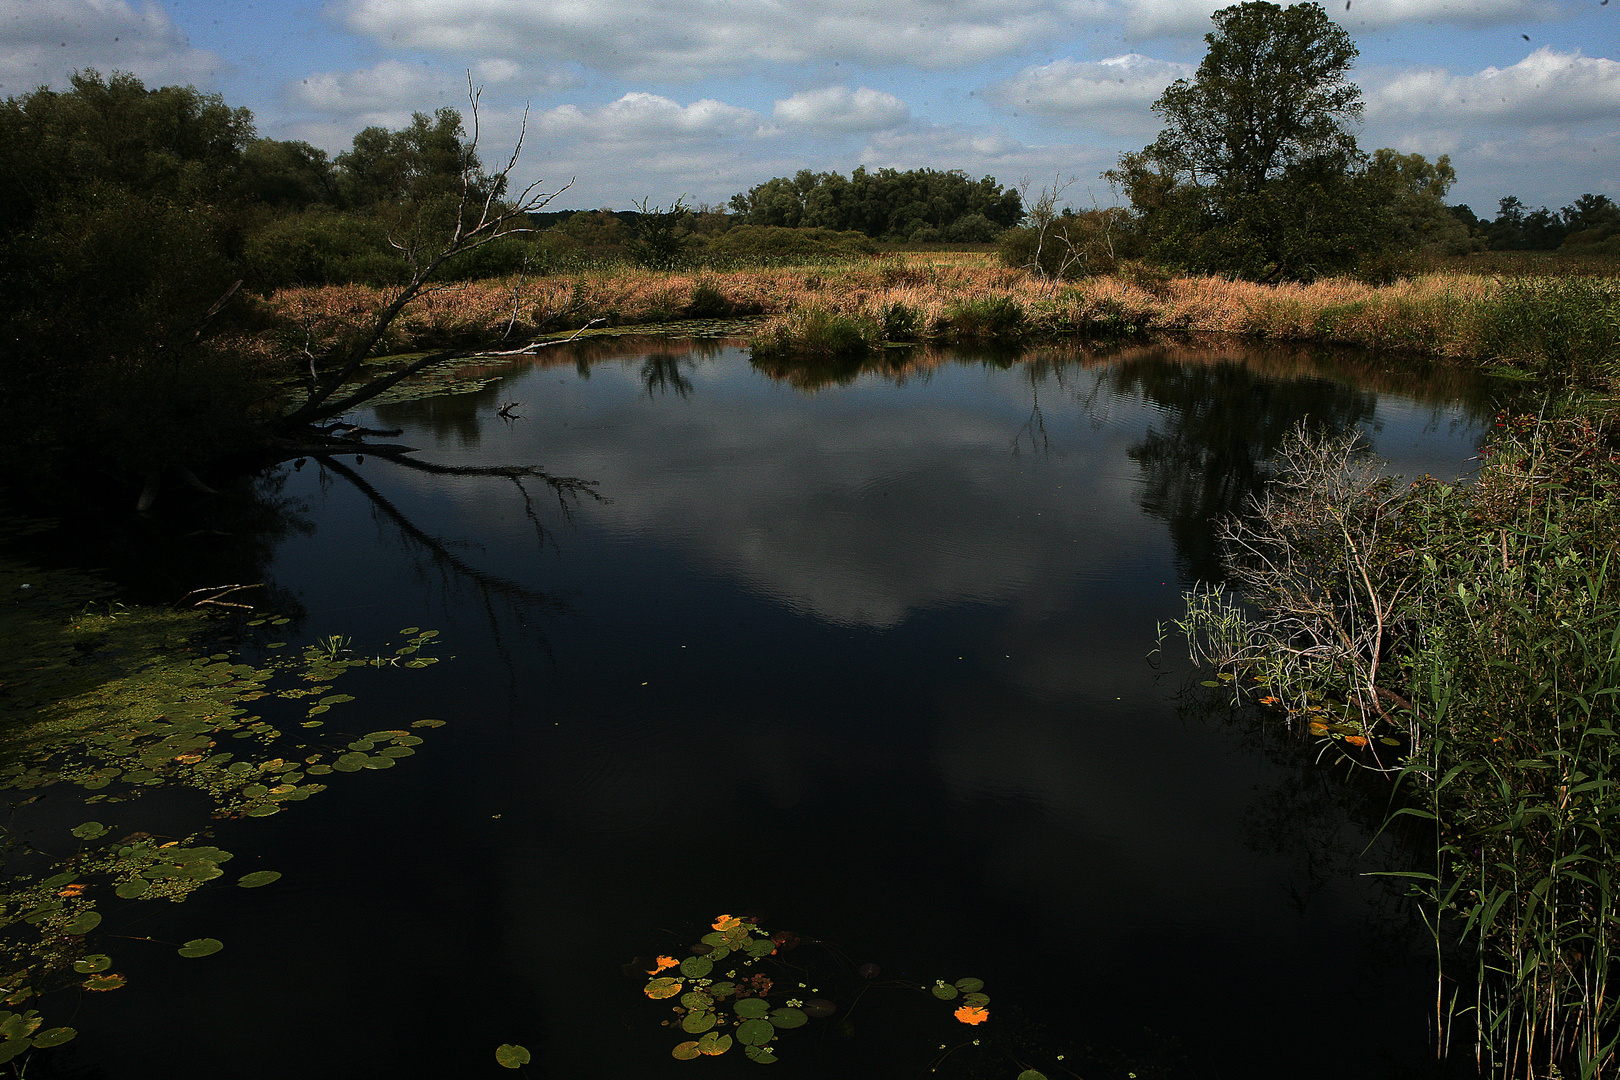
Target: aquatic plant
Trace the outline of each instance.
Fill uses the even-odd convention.
[[[318,739],[328,712],[356,699],[333,689],[345,672],[369,666],[425,667],[438,659],[425,654],[438,632],[411,627],[391,652],[357,656],[339,634],[285,656],[286,642],[265,642],[266,660],[251,666],[223,652],[204,653],[191,643],[209,629],[197,614],[149,610],[85,602],[106,589],[85,575],[40,571],[0,562],[0,588],[31,599],[10,612],[17,630],[0,640],[10,693],[0,700],[8,735],[0,787],[16,794],[19,811],[5,832],[5,886],[0,899],[0,1004],[14,1010],[60,988],[117,991],[129,981],[97,936],[106,903],[119,921],[124,903],[181,901],[224,877],[233,853],[212,845],[207,825],[182,836],[160,836],[142,827],[142,797],[178,785],[203,794],[215,819],[266,818],[323,791],[330,773],[391,768],[423,742],[414,731],[442,724],[430,719],[353,738]],[[0,1012],[0,1062],[74,1038],[72,1027],[45,1027],[44,1009]],[[48,793],[57,809],[80,804],[85,817],[59,835],[25,833],[26,807]],[[170,944],[182,958],[203,958],[226,947],[218,938],[200,937]],[[282,877],[276,870],[255,870],[235,878],[239,888],[264,888]],[[289,620],[261,615],[244,625],[273,632]],[[300,729],[283,732],[295,718]]]
[[[1620,451],[1612,434],[1591,417],[1552,419],[1503,413],[1474,484],[1396,483],[1345,442],[1297,441],[1274,491],[1223,528],[1226,565],[1256,615],[1207,590],[1192,595],[1183,628],[1194,637],[1194,656],[1224,668],[1218,677],[1339,747],[1345,759],[1389,773],[1400,785],[1391,824],[1418,824],[1413,842],[1429,845],[1428,869],[1397,872],[1412,884],[1434,935],[1437,970],[1435,1017],[1442,1052],[1472,1035],[1473,1055],[1487,1075],[1533,1077],[1555,1068],[1586,1078],[1614,1075],[1620,1041],[1620,1003],[1611,985],[1620,916],[1614,873],[1620,851],[1620,742],[1620,578],[1612,561],[1620,540]]]

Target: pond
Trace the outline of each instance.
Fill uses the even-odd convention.
[[[497,1044],[529,1047],[526,1075],[559,1078],[753,1075],[743,1056],[676,1062],[672,1002],[645,997],[646,959],[696,941],[723,914],[751,914],[804,940],[766,962],[778,1000],[834,994],[841,1014],[779,1035],[773,1072],[797,1077],[1014,1076],[1027,1064],[1057,1076],[1388,1076],[1424,1060],[1434,990],[1422,932],[1399,892],[1366,873],[1403,864],[1398,844],[1376,835],[1384,793],[1192,673],[1173,640],[1154,650],[1186,587],[1219,574],[1209,522],[1261,487],[1278,441],[1299,422],[1360,431],[1403,475],[1466,473],[1488,409],[1467,387],[1388,375],[1368,360],[1234,346],[889,354],[869,364],[755,367],[739,342],[622,338],[453,374],[442,396],[397,402],[356,417],[449,471],[412,470],[371,453],[282,466],[259,485],[277,529],[216,538],[216,566],[145,567],[153,595],[205,573],[258,574],[293,643],[329,640],[363,655],[412,626],[439,630],[434,667],[361,671],[326,727],[355,734],[433,717],[446,723],[396,769],[330,778],[330,790],[272,817],[221,823],[216,843],[283,879],[256,890],[209,889],[113,931],[166,939],[221,938],[227,949],[205,960],[135,964],[119,993],[85,994],[72,1020],[81,1035],[36,1072],[129,1077],[498,1077]],[[982,978],[992,1021],[970,1028],[913,986]],[[590,483],[573,491],[477,470],[519,465]],[[840,959],[882,967],[863,994]],[[136,556],[103,552],[126,583]],[[271,627],[243,629],[250,658]]]

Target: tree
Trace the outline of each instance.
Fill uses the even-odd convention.
[[[1205,36],[1209,49],[1193,80],[1175,81],[1153,106],[1166,125],[1153,145],[1122,157],[1118,167],[1103,175],[1128,195],[1159,258],[1197,270],[1237,272],[1255,278],[1307,277],[1352,266],[1375,240],[1366,217],[1365,193],[1356,182],[1362,162],[1352,128],[1364,109],[1359,88],[1346,77],[1358,51],[1349,37],[1316,3],[1298,3],[1285,9],[1264,0],[1254,0],[1214,13],[1215,31]]]

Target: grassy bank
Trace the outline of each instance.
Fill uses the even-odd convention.
[[[577,329],[594,320],[620,327],[698,318],[762,317],[756,348],[765,353],[840,353],[891,343],[967,338],[1017,340],[1067,334],[1218,333],[1264,340],[1345,345],[1395,351],[1592,389],[1609,389],[1620,350],[1620,276],[1491,276],[1451,271],[1430,273],[1382,287],[1346,280],[1268,286],[1219,278],[1169,278],[1140,267],[1112,276],[1060,284],[997,265],[983,253],[942,252],[898,254],[805,267],[716,272],[654,272],[624,268],[561,276],[452,284],[426,295],[397,321],[382,346],[387,353],[457,345],[484,348]],[[262,303],[258,332],[239,341],[239,347],[267,358],[301,354],[353,331],[387,296],[383,289],[349,286],[282,290]]]

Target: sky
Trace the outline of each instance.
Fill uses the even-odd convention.
[[[1195,72],[1218,4],[1199,0],[341,0],[272,3],[237,0],[0,0],[0,94],[11,97],[45,85],[64,87],[74,70],[129,71],[150,86],[192,85],[252,111],[260,136],[305,140],[336,155],[366,126],[403,127],[414,113],[454,106],[470,121],[469,82],[479,89],[478,146],[486,166],[503,166],[527,123],[514,181],[558,193],[550,209],[712,204],[799,169],[848,173],[857,167],[957,169],[1035,194],[1055,187],[1075,210],[1120,201],[1100,175],[1120,154],[1152,143],[1160,126],[1150,106],[1170,83]],[[1620,0],[1328,0],[1327,8],[1361,50],[1351,75],[1366,99],[1359,146],[1450,157],[1459,179],[1449,198],[1490,219],[1503,195],[1556,210],[1588,192],[1620,196]]]

